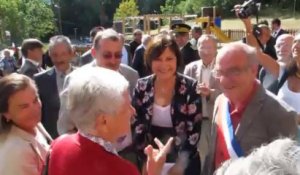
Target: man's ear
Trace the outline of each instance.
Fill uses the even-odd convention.
[[[4,113],[2,115],[5,119],[9,121],[10,119],[11,121],[11,117],[8,112]]]
[[[107,117],[104,115],[100,115],[96,117],[96,122],[95,124],[96,130],[101,131],[99,132],[104,133],[108,132],[107,123],[108,123],[107,121]]]
[[[93,58],[96,58],[96,50],[93,46],[91,49],[91,54]]]

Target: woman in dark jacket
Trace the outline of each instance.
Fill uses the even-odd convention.
[[[164,168],[166,172],[178,171],[184,174],[192,175],[195,174],[200,174],[200,161],[197,147],[200,137],[202,111],[201,106],[201,100],[196,91],[196,81],[177,72],[178,67],[181,63],[180,51],[174,40],[169,35],[159,35],[154,38],[145,51],[145,59],[146,63],[153,73],[152,75],[138,80],[132,101],[136,112],[136,116],[133,123],[133,129],[134,145],[137,151],[138,157],[142,165],[144,163],[145,157],[142,150],[156,137],[164,141],[171,136],[175,139],[172,151],[169,154]]]

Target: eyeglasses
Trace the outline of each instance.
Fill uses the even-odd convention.
[[[114,57],[118,59],[121,59],[123,55],[121,54],[123,53],[114,53],[114,54],[109,52],[107,53],[102,54],[102,56],[106,59],[112,59],[110,58]]]
[[[244,72],[248,70],[249,69],[248,65],[247,67],[241,68],[231,68],[227,70],[223,71],[223,70],[214,69],[213,72],[212,71],[214,77],[217,78],[221,78],[221,76],[230,77],[236,77],[240,75]]]

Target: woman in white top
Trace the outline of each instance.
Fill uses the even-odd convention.
[[[281,64],[272,59],[271,57],[265,54],[258,49],[258,55],[257,59],[263,67],[275,77],[278,78],[279,83],[283,78],[286,79],[282,87],[279,87],[278,96],[280,98],[292,107],[300,114],[300,57],[300,32],[294,38],[292,49],[292,56],[293,58],[290,63],[286,64]],[[259,47],[256,39],[253,34],[251,22],[249,18],[241,20],[244,22],[246,29],[246,35],[247,43],[258,48]]]
[[[49,146],[46,140],[50,141],[51,139],[43,127],[40,123],[41,117],[41,103],[37,93],[37,89],[33,81],[27,76],[14,73],[5,77],[0,80],[0,118],[1,122],[0,129],[0,175],[40,175],[44,164]]]

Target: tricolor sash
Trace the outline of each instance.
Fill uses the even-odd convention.
[[[237,158],[243,156],[243,152],[240,145],[237,141],[234,131],[229,110],[229,103],[228,99],[224,96],[223,95],[219,97],[218,109],[216,116],[216,123],[221,132],[222,135],[223,133],[223,137],[225,140],[227,150],[230,157],[231,158]]]

